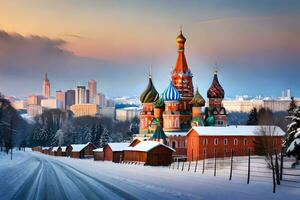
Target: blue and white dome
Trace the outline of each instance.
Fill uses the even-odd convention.
[[[162,97],[161,97],[163,101],[179,101],[180,99],[180,94],[176,88],[174,86],[171,80],[170,83],[168,87],[166,88],[162,94]]]

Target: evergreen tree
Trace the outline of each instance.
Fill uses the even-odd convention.
[[[291,100],[288,111],[289,114],[292,114],[294,109],[297,107],[296,103],[293,96],[292,98],[291,96]]]
[[[258,117],[258,113],[256,108],[253,108],[250,112],[247,122],[247,125],[258,125],[259,122]]]
[[[105,127],[102,134],[101,133],[100,142],[100,147],[103,148],[109,141],[109,133],[107,129]]]
[[[296,107],[296,108],[292,110],[287,118],[291,120],[291,122],[287,127],[287,136],[285,142],[286,147],[288,147],[287,152],[286,152],[288,156],[293,156],[298,160],[296,161],[300,160],[300,107]]]

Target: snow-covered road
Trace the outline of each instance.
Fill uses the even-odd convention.
[[[13,199],[81,199],[189,199],[285,199],[290,198],[297,199],[300,194],[300,188],[290,188],[278,187],[276,194],[272,194],[272,184],[267,180],[253,181],[247,186],[244,177],[233,177],[233,181],[228,181],[227,176],[222,176],[222,173],[215,178],[210,171],[205,174],[170,169],[166,167],[147,167],[139,165],[128,165],[89,160],[84,160],[49,156],[33,152],[16,152],[13,161],[9,161],[9,156],[0,155],[0,200]]]

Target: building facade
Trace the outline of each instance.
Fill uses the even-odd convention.
[[[97,87],[97,82],[94,80],[90,80],[88,81],[89,97],[89,102],[92,103],[96,103]]]
[[[65,96],[65,92],[64,92],[60,90],[58,91],[56,91],[55,95],[57,100],[61,102],[62,106],[62,109],[65,109],[65,103],[66,97]]]
[[[130,121],[137,117],[138,117],[140,110],[140,108],[136,107],[125,107],[127,108],[116,109],[116,120],[121,121]]]
[[[63,107],[62,102],[58,100],[55,98],[50,98],[46,99],[42,99],[41,102],[41,106],[46,109],[63,109]]]
[[[75,104],[85,104],[86,102],[86,87],[84,86],[77,86],[75,93]]]
[[[65,93],[65,106],[67,110],[70,110],[70,107],[75,104],[75,90],[67,90]]]
[[[75,117],[84,116],[98,116],[100,112],[98,106],[95,104],[74,104],[76,105],[72,105],[70,109],[73,113]]]

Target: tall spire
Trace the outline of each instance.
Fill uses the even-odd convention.
[[[46,72],[44,77],[44,81],[50,81],[48,79],[47,72]]]
[[[184,52],[185,45],[186,39],[183,35],[182,31],[182,27],[180,25],[180,32],[176,39],[177,44],[178,48],[178,55],[175,67],[173,71],[173,72],[178,73],[184,73],[189,72],[188,64],[187,63]]]

